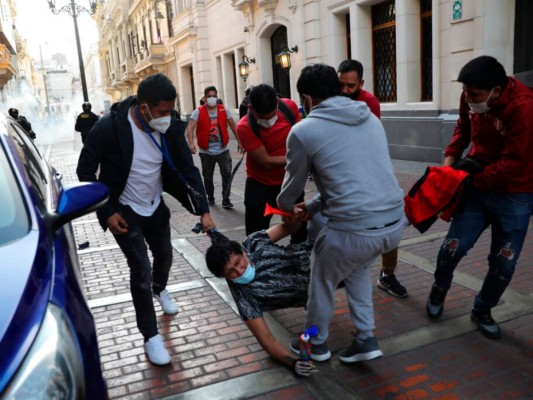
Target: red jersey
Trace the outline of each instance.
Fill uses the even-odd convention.
[[[465,94],[461,95],[460,103],[459,118],[451,141],[445,152],[445,156],[452,156],[458,159],[471,142],[473,144],[468,155],[487,166],[482,172],[474,175],[473,183],[476,188],[500,192],[518,193],[523,192],[533,192],[533,90],[510,76],[509,81],[502,93],[494,102],[487,113],[479,114],[471,112],[467,103]]]
[[[282,113],[278,110],[278,118],[273,127],[267,129],[260,127],[260,138],[256,135],[254,131],[250,128],[247,115],[242,118],[237,125],[237,133],[241,142],[241,146],[249,153],[257,149],[263,145],[270,156],[286,156],[286,140],[291,128],[290,124],[285,118]],[[271,186],[281,185],[285,174],[285,168],[281,167],[267,170],[250,157],[246,156],[246,170],[247,176],[263,184]],[[291,99],[279,99],[289,106],[295,117],[297,123],[300,119],[297,105]]]

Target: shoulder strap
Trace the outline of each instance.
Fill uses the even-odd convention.
[[[289,123],[292,126],[296,123],[296,118],[292,111],[286,103],[281,100],[278,100],[278,109]],[[261,138],[259,126],[255,117],[249,109],[247,113],[249,127],[252,129],[258,138]]]
[[[278,108],[279,110],[292,127],[295,124],[296,120],[295,116],[289,107],[284,101],[280,100],[278,100]]]

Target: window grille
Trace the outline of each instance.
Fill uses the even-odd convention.
[[[374,82],[374,95],[382,102],[393,102],[397,100],[397,77],[396,64],[395,5],[395,0],[389,0],[372,7],[373,52]]]
[[[432,65],[432,0],[421,0],[420,4],[421,32],[421,101],[432,101],[433,78]]]

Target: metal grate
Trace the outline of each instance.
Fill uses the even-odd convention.
[[[395,4],[394,0],[389,0],[372,7],[373,39],[373,55],[374,77],[374,95],[382,102],[394,102],[397,98],[396,45],[395,28]]]
[[[421,3],[421,101],[432,101],[432,88],[433,84],[432,75],[432,19],[431,0],[422,0]]]

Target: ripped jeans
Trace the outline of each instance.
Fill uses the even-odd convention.
[[[527,232],[530,218],[533,208],[533,193],[497,193],[471,188],[465,200],[465,206],[462,212],[454,214],[448,233],[440,249],[437,260],[437,267],[434,275],[436,284],[443,289],[448,290],[452,282],[454,270],[460,261],[474,245],[484,230],[490,225],[492,230],[490,252],[488,258],[489,268],[480,291],[476,297],[474,306],[477,310],[485,312],[496,306],[512,278]]]

